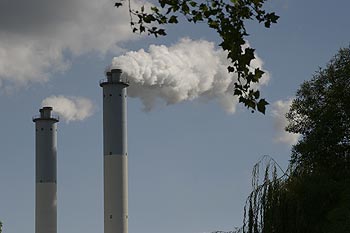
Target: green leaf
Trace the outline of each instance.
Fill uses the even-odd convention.
[[[139,29],[140,27],[140,33],[145,32],[145,27],[141,25],[140,25]]]
[[[242,91],[238,89],[235,89],[234,91],[234,95],[241,96],[242,95]]]
[[[264,25],[265,25],[266,28],[270,28],[271,22],[272,21],[265,21]]]
[[[151,9],[154,13],[158,13],[159,11],[160,10],[156,7],[151,7]]]
[[[258,68],[256,68],[255,71],[254,77],[252,81],[256,83],[257,81],[258,83],[260,79],[264,73],[264,71],[263,71]]]
[[[246,104],[248,108],[255,109],[256,105],[256,104],[253,100],[249,99],[246,99],[245,101],[245,105]]]
[[[259,99],[261,100],[257,103],[257,107],[258,111],[264,114],[265,114],[266,108],[266,107],[269,103],[264,99]]]
[[[158,32],[159,35],[165,36],[166,34],[164,29],[159,29]]]
[[[174,15],[170,17],[168,21],[168,23],[178,23],[177,16],[174,16]]]
[[[150,23],[155,20],[154,16],[152,15],[146,15],[143,19],[145,23]]]
[[[187,1],[184,1],[181,6],[181,9],[185,15],[189,14],[190,12],[190,10],[186,2]]]
[[[277,21],[279,18],[280,17],[274,14],[276,13],[273,12],[268,14],[267,13],[266,18],[272,22],[273,23],[277,23]]]
[[[166,0],[159,0],[159,2],[162,8],[164,8],[166,3]]]
[[[191,1],[190,4],[192,7],[196,7],[197,5],[197,3],[193,1]]]
[[[192,10],[192,15],[194,15],[192,19],[193,19],[194,24],[195,23],[199,21],[203,21],[203,17],[201,12],[193,11]]]
[[[260,95],[260,91],[256,90],[258,91],[254,91],[253,96],[254,94],[255,99],[259,99]]]
[[[214,28],[218,28],[218,24],[219,25],[217,21],[211,21],[208,23],[209,27]]]
[[[202,3],[201,5],[200,3],[199,10],[202,11],[204,13],[208,11],[208,6],[206,4]]]

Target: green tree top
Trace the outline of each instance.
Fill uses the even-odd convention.
[[[350,166],[350,49],[346,48],[340,50],[324,69],[320,69],[311,80],[303,83],[298,91],[295,99],[287,116],[289,123],[287,130],[290,132],[302,134],[302,139],[293,147],[292,156],[292,161],[296,166],[300,166],[305,170],[325,169],[337,173],[343,171]]]
[[[193,0],[158,0],[159,6],[150,7],[150,11],[146,11],[144,5],[139,9],[133,9],[130,5],[130,0],[120,0],[115,3],[115,7],[120,7],[126,2],[128,3],[131,20],[131,25],[133,32],[146,33],[156,36],[162,36],[166,35],[165,29],[159,27],[160,25],[171,24],[177,24],[180,15],[184,16],[186,20],[192,23],[202,22],[207,24],[209,28],[214,29],[221,39],[219,46],[224,50],[228,52],[228,58],[231,63],[227,68],[229,72],[236,72],[238,75],[238,80],[235,84],[235,89],[233,94],[238,96],[240,102],[253,111],[257,110],[260,112],[265,113],[267,101],[260,97],[260,92],[252,87],[252,83],[258,83],[264,73],[261,69],[257,68],[252,71],[250,68],[251,61],[255,58],[254,49],[246,46],[245,38],[248,34],[245,27],[246,20],[255,20],[263,24],[266,28],[270,27],[272,23],[276,23],[279,17],[274,12],[268,13],[263,8],[263,4],[268,0],[209,0],[205,1]]]
[[[339,233],[350,232],[350,48],[343,48],[337,53],[324,69],[319,69],[310,81],[305,81],[297,92],[296,97],[287,115],[289,122],[287,131],[302,134],[302,137],[292,150],[292,158],[289,169],[284,176],[277,178],[274,172],[269,172],[271,169],[269,163],[266,168],[264,179],[261,185],[257,185],[258,179],[254,173],[253,178],[253,191],[247,199],[243,229],[243,233],[322,233],[326,232]],[[272,168],[276,170],[276,165],[272,164]]]

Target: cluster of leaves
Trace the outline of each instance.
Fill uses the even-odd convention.
[[[303,83],[298,91],[295,99],[287,116],[290,123],[287,129],[290,132],[302,134],[303,138],[293,147],[292,156],[292,163],[304,172],[322,170],[335,173],[331,175],[343,176],[342,172],[350,170],[350,48],[340,50],[336,56],[332,59],[325,69],[320,69],[311,80]]]
[[[269,173],[270,165],[267,166],[263,183],[259,186],[256,170],[253,174],[253,191],[247,200],[243,232],[252,233],[299,233],[309,232],[314,233],[333,232],[337,233],[350,232],[350,48],[340,49],[336,56],[332,59],[325,69],[320,69],[311,80],[302,84],[287,116],[289,122],[288,131],[301,134],[303,136],[293,148],[288,174],[278,179],[274,168],[273,173]]]
[[[272,23],[276,23],[279,17],[274,12],[270,13],[263,10],[263,5],[267,0],[209,0],[205,1],[187,0],[158,0],[160,7],[155,6],[151,7],[148,13],[143,5],[140,9],[133,9],[130,4],[131,0],[120,0],[114,4],[117,8],[121,6],[127,1],[131,19],[131,25],[133,32],[146,33],[156,36],[162,36],[166,35],[165,29],[158,27],[161,25],[178,23],[179,14],[185,17],[187,21],[194,23],[202,22],[207,24],[209,28],[215,30],[222,40],[219,46],[228,53],[228,58],[232,64],[228,68],[228,72],[237,72],[239,81],[235,83],[235,89],[233,94],[239,96],[239,101],[249,108],[264,113],[268,102],[264,99],[260,97],[260,92],[252,87],[252,83],[258,83],[264,73],[261,69],[257,68],[252,71],[250,64],[255,57],[254,53],[254,49],[246,46],[245,38],[248,34],[244,24],[246,20],[256,20],[268,29]]]

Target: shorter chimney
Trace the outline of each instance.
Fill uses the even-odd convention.
[[[35,122],[35,138],[36,144],[35,148],[36,154],[35,159],[36,163],[35,168],[36,180],[35,189],[35,233],[57,233],[57,127],[58,117],[51,115],[52,107],[44,107],[39,110],[40,114],[41,115],[33,117],[33,122]]]

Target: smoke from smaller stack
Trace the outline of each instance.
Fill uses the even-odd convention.
[[[234,113],[236,108],[237,99],[233,94],[233,90],[234,84],[237,80],[237,74],[228,73],[227,68],[229,62],[227,59],[227,53],[220,49],[216,49],[213,43],[203,40],[196,41],[188,39],[181,39],[178,43],[169,47],[162,45],[150,45],[148,52],[141,50],[128,52],[124,55],[113,58],[112,63],[108,69],[121,68],[124,76],[130,83],[128,90],[128,96],[138,98],[142,101],[145,111],[150,111],[162,100],[167,105],[198,99],[207,100],[214,100],[220,103],[220,104],[226,112]],[[255,55],[257,58],[250,63],[252,68],[262,67],[263,63],[261,59]],[[264,74],[262,79],[260,85],[266,84],[269,78],[269,74]]]
[[[92,101],[86,98],[77,96],[67,96],[59,95],[57,96],[53,95],[44,99],[41,104],[43,106],[52,106],[54,113],[58,114],[62,118],[68,123],[72,121],[81,121],[89,117],[93,114],[94,108]]]

